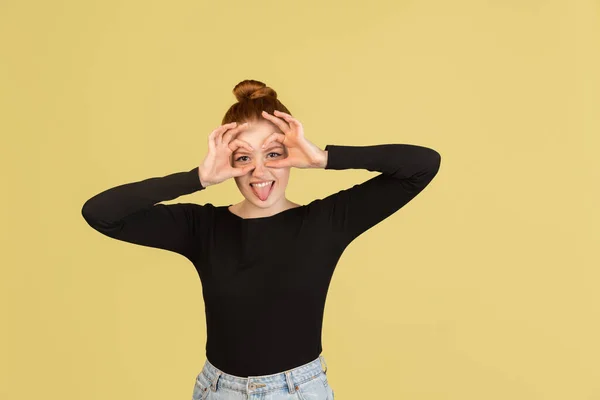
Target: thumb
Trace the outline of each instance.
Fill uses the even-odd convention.
[[[264,163],[265,167],[276,168],[281,168],[286,167],[290,164],[283,160],[274,160]]]
[[[235,168],[234,176],[241,176],[246,174],[254,168],[254,167],[250,165],[245,167]]]

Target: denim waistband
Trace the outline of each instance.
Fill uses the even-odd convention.
[[[211,382],[211,390],[216,391],[219,386],[249,394],[254,393],[262,393],[287,387],[290,393],[294,393],[298,385],[306,381],[316,378],[319,374],[327,372],[327,365],[323,356],[320,354],[318,358],[310,362],[292,369],[269,375],[257,376],[241,377],[225,373],[217,368],[206,359],[201,373]]]

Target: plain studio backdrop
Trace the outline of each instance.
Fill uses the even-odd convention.
[[[322,149],[328,144],[359,145],[406,143],[431,147],[442,154],[442,167],[431,185],[398,212],[365,233],[348,247],[336,267],[326,303],[322,340],[330,382],[338,399],[482,400],[600,400],[600,259],[599,255],[600,5],[592,0],[325,1],[29,1],[3,0],[0,4],[0,90],[2,153],[0,319],[0,398],[13,400],[188,399],[204,362],[205,322],[200,280],[191,262],[174,253],[117,241],[90,229],[80,214],[85,199],[112,186],[191,169],[207,154],[207,139],[235,98],[230,90],[242,79],[257,79],[276,89],[279,97],[304,125],[306,137]],[[330,171],[294,168],[286,195],[301,205],[376,176],[367,170]],[[233,179],[171,202],[230,204],[243,200]]]

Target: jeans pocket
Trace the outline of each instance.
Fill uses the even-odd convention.
[[[334,398],[334,393],[333,389],[329,383],[326,373],[324,373],[324,372],[320,374],[319,377],[325,388],[328,394],[328,400],[333,400]]]
[[[329,397],[327,389],[323,383],[323,381],[320,375],[318,375],[308,380],[296,385],[297,392],[298,396],[301,400],[328,400]]]

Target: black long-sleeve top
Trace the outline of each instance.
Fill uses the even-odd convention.
[[[441,161],[440,153],[427,147],[405,144],[384,144],[368,146],[327,145],[328,156],[326,170],[363,169],[380,172],[377,176],[321,199],[265,217],[243,218],[232,213],[226,205],[182,203],[166,205],[157,203],[205,189],[200,182],[197,166],[190,170],[120,185],[101,192],[84,202],[82,216],[92,228],[112,238],[140,245],[164,249],[183,255],[193,263],[199,275],[203,290],[207,331],[206,358],[219,369],[227,373],[243,377],[273,374],[305,364],[317,358],[322,353],[321,336],[325,301],[331,278],[338,261],[346,247],[361,234],[400,209],[424,189],[438,172]]]

